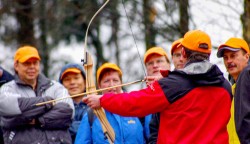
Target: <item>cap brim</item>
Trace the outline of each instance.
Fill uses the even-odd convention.
[[[160,56],[164,56],[166,55],[162,52],[154,51],[152,52],[147,55],[146,56],[144,60],[144,63],[146,63],[151,55],[155,54]]]
[[[231,51],[236,52],[240,50],[240,48],[233,48],[225,46],[226,47],[223,47],[219,48],[218,53],[217,51],[217,56],[218,58],[223,57],[224,51],[224,50],[228,50]]]
[[[68,73],[74,73],[78,74],[81,73],[81,70],[80,70],[76,68],[69,68],[67,69],[62,73],[61,78],[62,80],[64,76]]]
[[[18,60],[19,62],[23,63],[32,58],[36,58],[36,59],[40,60],[40,57],[36,55],[29,55],[25,56],[21,58]]]

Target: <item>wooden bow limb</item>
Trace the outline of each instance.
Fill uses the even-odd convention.
[[[102,108],[93,109],[93,110],[99,120],[101,124],[102,128],[104,134],[108,140],[110,144],[113,144],[115,140],[115,133],[108,120],[107,119],[105,112],[103,108]],[[86,92],[93,94],[97,94],[97,93],[93,91],[97,91],[96,90],[95,82],[93,76],[93,70],[92,72],[93,66],[93,62],[91,57],[89,53],[87,51],[86,53],[85,63],[84,66],[86,74]]]
[[[35,104],[35,106],[41,106],[46,104],[53,103],[57,101],[62,100],[67,98],[71,98],[78,97],[94,93],[96,93],[100,92],[114,88],[126,86],[133,84],[140,83],[138,82],[143,82],[146,80],[139,80],[135,81],[119,85],[114,86],[101,89],[96,90],[94,91],[82,93],[74,95],[69,96],[56,99],[48,101]]]

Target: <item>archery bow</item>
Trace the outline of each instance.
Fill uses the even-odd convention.
[[[85,36],[84,49],[85,58],[84,65],[86,76],[86,92],[94,92],[91,94],[94,94],[96,90],[95,81],[94,83],[93,73],[92,68],[93,70],[93,64],[92,59],[90,55],[86,50],[87,50],[87,46],[88,32],[90,26],[93,20],[100,11],[108,4],[109,0],[107,0],[103,5],[94,15],[91,19],[88,25]],[[104,134],[108,140],[110,144],[113,144],[115,140],[115,133],[113,129],[108,121],[104,110],[102,109],[104,108],[98,108],[93,110],[99,120],[101,124],[102,128]]]

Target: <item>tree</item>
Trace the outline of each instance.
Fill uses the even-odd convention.
[[[244,0],[244,11],[242,15],[241,16],[241,20],[243,28],[243,37],[247,42],[250,46],[250,1],[248,0]]]

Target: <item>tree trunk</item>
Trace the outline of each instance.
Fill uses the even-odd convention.
[[[111,36],[112,38],[111,39],[113,42],[115,46],[116,52],[115,50],[115,55],[117,62],[116,61],[117,65],[120,65],[120,51],[118,39],[120,38],[118,38],[119,24],[119,17],[120,19],[119,15],[118,6],[118,1],[115,1],[111,3],[112,10],[113,10],[111,14],[113,15],[110,15],[112,23],[112,36]]]
[[[189,0],[178,0],[179,2],[179,7],[180,19],[179,24],[180,28],[179,32],[180,30],[181,37],[185,35],[184,34],[189,30],[189,10],[188,12],[189,4]]]
[[[19,22],[19,26],[17,34],[17,40],[20,45],[31,45],[36,47],[36,42],[34,36],[34,32],[33,28],[34,28],[33,24],[32,1],[33,0],[17,0],[16,15],[17,21]]]
[[[153,2],[150,0],[143,0],[143,15],[145,31],[145,43],[146,49],[148,49],[153,46],[156,46],[155,37],[156,39],[156,31],[154,27],[154,20],[156,15],[156,11],[153,5]]]
[[[250,44],[250,0],[244,0],[244,11],[242,15],[241,14],[241,19],[243,27],[243,37],[247,42],[249,46]]]
[[[47,13],[46,4],[46,0],[44,0],[40,2],[41,6],[40,4],[40,18],[39,23],[41,32],[40,41],[41,42],[39,48],[39,52],[42,58],[43,70],[43,74],[48,77],[49,71],[49,58],[50,60],[49,54],[49,50],[47,42],[46,38],[47,40],[47,16],[48,18]]]

